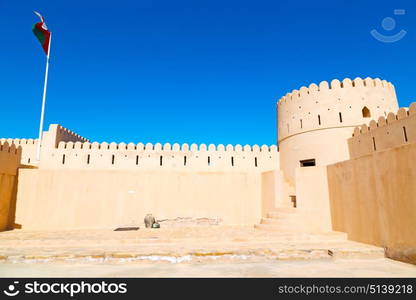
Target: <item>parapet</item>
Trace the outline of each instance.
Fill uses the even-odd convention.
[[[70,130],[58,124],[52,124],[49,126],[49,130],[43,133],[43,137],[42,146],[45,147],[54,148],[58,147],[58,146],[61,141],[66,142],[89,142],[89,140]]]
[[[329,128],[356,126],[363,123],[364,119],[373,116],[387,115],[390,111],[396,111],[398,107],[395,89],[392,83],[377,78],[375,79],[367,78],[365,79],[357,78],[353,80],[347,78],[341,81],[335,79],[330,82],[322,81],[319,85],[312,83],[307,87],[303,86],[298,90],[294,90],[279,99],[277,104],[278,116],[278,130],[279,142],[290,136],[308,131]],[[363,112],[368,109],[368,113]]]
[[[56,124],[51,124],[48,130],[43,132],[42,147],[41,154],[48,152],[58,147],[58,145],[61,141],[66,142],[72,141],[73,142],[88,142],[89,140],[60,125]],[[13,144],[22,148],[21,164],[28,165],[37,165],[36,156],[38,141],[38,139],[33,139],[1,138],[0,142],[8,142],[9,145]]]
[[[16,145],[12,143],[8,144],[10,143],[6,141],[5,142],[1,141],[0,144],[0,174],[15,175],[16,175],[17,168],[19,167],[20,163],[22,149],[20,146],[16,147]]]
[[[165,170],[220,171],[273,170],[278,167],[278,151],[277,146],[257,145],[222,145],[190,144],[167,143],[163,145],[159,143],[153,144],[135,143],[91,143],[78,141],[74,142],[60,142],[57,149],[42,158],[40,168],[47,169],[100,169]]]
[[[369,154],[373,152],[396,147],[404,144],[416,142],[416,101],[410,105],[408,109],[404,108],[399,109],[396,114],[390,113],[386,117],[380,116],[377,121],[371,120],[368,125],[364,124],[354,129],[353,137],[348,140],[349,151],[351,159]]]

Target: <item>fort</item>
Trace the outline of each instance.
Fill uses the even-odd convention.
[[[142,225],[144,216],[150,212],[160,220],[210,220],[211,224],[247,226],[260,230],[278,232],[323,233],[337,231],[347,233],[348,239],[385,248],[389,257],[409,262],[416,262],[416,184],[416,171],[412,166],[416,153],[416,102],[408,108],[399,108],[394,85],[384,80],[367,78],[347,79],[304,86],[285,95],[277,102],[277,145],[211,145],[120,143],[94,142],[54,123],[43,133],[40,161],[36,160],[37,139],[0,139],[0,230],[21,229],[40,230],[53,228],[65,230],[82,229],[114,229],[121,226]]]

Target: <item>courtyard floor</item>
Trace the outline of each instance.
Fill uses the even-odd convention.
[[[395,261],[385,258],[383,249],[374,246],[348,241],[345,234],[336,232],[320,234],[282,233],[258,230],[250,227],[212,226],[184,227],[152,229],[141,229],[135,231],[89,230],[54,231],[38,231],[16,230],[0,233],[0,277],[416,277],[416,266]]]

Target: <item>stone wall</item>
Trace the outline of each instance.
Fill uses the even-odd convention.
[[[169,171],[148,171],[144,172],[129,170],[61,170],[25,169],[19,172],[18,196],[16,222],[26,229],[115,228],[119,226],[137,224],[141,226],[145,215],[150,212],[159,219],[192,218],[206,218],[218,220],[219,224],[238,225],[254,225],[260,221],[263,189],[273,189],[275,186],[262,185],[262,177],[260,172],[191,172]]]
[[[16,200],[17,176],[18,168],[20,164],[21,154],[21,147],[16,148],[14,144],[9,145],[9,143],[5,142],[0,144],[0,231],[10,229],[12,229],[14,225],[14,219]]]
[[[95,169],[124,170],[169,171],[173,170],[195,172],[223,172],[238,171],[253,172],[268,171],[277,169],[279,164],[277,146],[264,146],[218,145],[207,145],[169,144],[148,144],[102,143],[60,142],[57,149],[51,148],[43,153],[41,162],[39,166],[42,169],[80,169],[91,170]]]
[[[397,114],[391,113],[387,114],[387,118],[383,117],[378,118],[378,121],[372,120],[368,126],[365,124],[359,127],[355,128],[353,137],[348,139],[350,158],[356,158],[377,151],[391,148],[408,143],[416,142],[416,103],[412,103],[408,109],[404,108],[400,108],[397,112]]]
[[[409,143],[404,145],[384,150],[371,151],[369,154],[328,166],[328,180],[332,222],[334,230],[348,233],[349,239],[384,247],[387,249],[387,255],[392,258],[404,261],[416,263],[416,170],[414,162],[416,157],[416,143]]]

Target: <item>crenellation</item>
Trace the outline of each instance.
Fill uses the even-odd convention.
[[[55,169],[59,168],[70,169],[86,168],[91,169],[137,169],[152,170],[156,169],[171,170],[176,169],[194,171],[232,171],[253,170],[262,171],[275,169],[278,162],[278,151],[276,145],[264,145],[260,146],[256,145],[225,145],[205,144],[193,144],[189,147],[187,143],[181,146],[177,143],[154,144],[148,143],[144,146],[141,142],[136,146],[132,143],[100,143],[63,142],[61,141],[56,149],[43,159],[39,167],[43,169]]]
[[[386,119],[382,116],[378,118],[378,121],[372,120],[370,121],[368,126],[365,124],[355,128],[352,137],[348,139],[348,144],[350,156],[352,158],[356,158],[370,153],[395,147],[412,142],[416,142],[416,115],[410,113],[410,108],[415,107],[415,103],[411,103],[409,109],[403,108],[398,109],[396,114],[392,112],[388,114]]]
[[[22,151],[22,147],[20,145],[16,145],[13,141],[9,142],[3,138],[0,142],[0,175],[10,175],[15,176],[17,173],[17,168],[19,167],[21,158]]]

